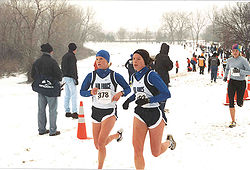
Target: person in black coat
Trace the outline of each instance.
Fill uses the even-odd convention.
[[[129,76],[129,85],[132,84],[131,80],[131,76],[134,72],[135,74],[135,70],[133,66],[133,54],[131,54],[130,57],[129,61],[128,59],[126,63],[125,62],[125,66],[128,70]]]
[[[155,70],[160,76],[167,86],[169,87],[170,80],[169,73],[168,73],[173,67],[173,63],[170,59],[168,55],[169,51],[169,45],[165,44],[167,43],[162,43],[160,51],[161,52],[157,54],[155,58],[155,62],[154,66]],[[164,101],[160,103],[160,107],[163,112],[165,107],[166,101]]]
[[[75,57],[77,47],[75,43],[70,43],[68,46],[69,50],[68,51],[62,58],[61,67],[63,75],[63,80],[65,83],[65,89],[64,108],[66,113],[65,116],[67,117],[71,117],[75,119],[79,118],[78,117],[77,110],[77,98],[76,85],[78,85],[78,77],[77,66],[77,62],[76,55]],[[70,100],[72,103],[72,112],[71,114],[70,104]]]
[[[50,136],[60,135],[60,131],[57,131],[56,121],[57,119],[57,108],[58,102],[57,95],[50,94],[54,97],[50,97],[45,95],[38,92],[38,127],[39,135],[43,135],[49,133]],[[41,45],[41,50],[44,54],[34,62],[32,66],[31,75],[32,79],[36,80],[39,79],[40,75],[41,75],[52,78],[52,80],[62,81],[62,73],[59,66],[57,62],[52,58],[53,50],[52,46],[48,43],[46,44]],[[50,127],[48,131],[46,128],[47,119],[46,116],[46,108],[47,104],[49,107],[49,121]],[[50,85],[50,82],[46,82]]]

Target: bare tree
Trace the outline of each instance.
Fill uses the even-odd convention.
[[[58,61],[67,48],[68,43],[73,41],[79,44],[79,52],[83,47],[83,43],[87,40],[90,35],[95,33],[102,28],[94,20],[94,12],[90,9],[81,9],[68,4],[66,0],[9,0],[1,4],[0,9],[0,51],[0,66],[7,60],[3,61],[3,57],[11,58],[22,59],[18,67],[23,67],[23,71],[27,74],[28,82],[31,82],[30,72],[34,59],[40,56],[39,48],[42,43],[50,42],[54,48],[54,58]]]
[[[195,42],[198,42],[200,34],[202,30],[206,25],[207,23],[206,24],[206,19],[205,15],[202,14],[200,10],[199,12],[197,9],[196,13],[192,13],[191,20],[191,25],[190,25],[191,27],[190,28],[194,39],[192,39],[197,41]]]
[[[117,32],[117,36],[119,40],[120,39],[121,40],[126,38],[126,31],[127,33],[126,29],[121,27]]]
[[[189,18],[191,14],[186,12],[177,12],[177,16],[176,16],[177,18],[176,33],[177,40],[182,41],[187,34],[187,32],[190,26]]]
[[[215,23],[218,25],[218,29],[216,31],[218,36],[220,36],[222,40],[228,48],[234,43],[242,43],[247,48],[250,42],[250,33],[249,35],[250,29],[250,2],[238,2],[232,7],[228,6],[223,9],[220,14],[218,13],[215,19]]]
[[[177,16],[178,16],[176,12],[167,12],[163,14],[162,19],[162,27],[163,31],[167,32],[168,36],[169,34],[170,40],[173,43],[175,40],[175,36],[177,24]]]

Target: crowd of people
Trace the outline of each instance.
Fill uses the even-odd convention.
[[[96,54],[93,71],[88,73],[81,84],[80,93],[81,97],[92,97],[92,115],[91,113],[94,143],[95,147],[98,151],[98,170],[103,168],[106,155],[106,147],[111,141],[115,140],[119,143],[123,138],[123,129],[119,129],[115,134],[110,134],[118,117],[117,101],[131,93],[132,95],[128,97],[122,105],[123,110],[127,110],[131,102],[135,102],[133,125],[133,133],[132,140],[134,151],[134,162],[136,169],[145,169],[145,162],[143,152],[147,132],[149,132],[149,137],[152,156],[157,157],[163,153],[169,148],[173,151],[176,146],[176,142],[171,134],[167,135],[166,139],[162,141],[164,128],[167,124],[166,110],[165,110],[167,98],[171,98],[171,93],[169,89],[170,78],[169,73],[175,66],[169,56],[170,45],[162,43],[159,52],[153,60],[147,50],[143,49],[138,49],[131,54],[125,65],[128,70],[129,78],[127,82],[122,75],[111,69],[110,55],[108,51],[104,50],[100,50]],[[77,47],[75,43],[68,44],[68,52],[62,57],[61,68],[53,58],[53,47],[48,43],[41,45],[42,56],[35,61],[32,67],[31,74],[34,81],[32,85],[33,90],[38,93],[38,129],[39,135],[49,134],[51,136],[61,135],[56,126],[57,114],[57,101],[62,89],[65,89],[64,103],[65,117],[71,117],[74,119],[78,119],[77,96],[76,86],[79,84],[78,80],[77,61],[76,57]],[[228,74],[231,72],[228,85],[229,103],[229,108],[232,121],[228,127],[236,127],[235,115],[234,100],[235,93],[237,93],[237,105],[243,107],[243,96],[246,85],[245,77],[250,74],[250,66],[246,59],[240,55],[241,50],[239,45],[236,44],[232,46],[232,57],[228,58],[226,63],[222,62],[225,72],[223,80],[227,81]],[[196,68],[198,64],[200,74],[204,75],[205,68],[208,63],[208,72],[211,72],[211,82],[216,82],[218,66],[221,64],[218,51],[213,51],[212,56],[204,51],[199,55],[193,54],[191,60],[187,57],[187,70],[196,72]],[[49,129],[46,129],[47,118],[46,117],[46,106],[49,105]],[[175,63],[176,71],[178,75],[179,64],[177,60]],[[117,91],[118,84],[122,89],[122,91]]]

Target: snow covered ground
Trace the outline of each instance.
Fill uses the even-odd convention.
[[[151,154],[149,140],[147,135],[144,153],[146,164],[146,169],[155,170],[165,169],[178,170],[186,169],[199,170],[208,170],[217,169],[236,170],[234,169],[246,170],[250,168],[249,160],[250,146],[250,101],[246,101],[243,108],[236,107],[237,127],[232,129],[228,128],[230,117],[228,107],[223,105],[225,101],[227,84],[220,79],[214,84],[210,84],[210,75],[205,70],[205,75],[200,75],[196,72],[186,73],[186,58],[191,57],[192,49],[188,49],[184,50],[182,46],[170,46],[170,57],[174,63],[178,59],[180,66],[180,73],[175,76],[175,68],[170,72],[171,76],[171,83],[170,91],[173,97],[168,100],[166,106],[171,111],[167,114],[168,124],[164,131],[164,141],[168,133],[172,133],[177,143],[177,148],[173,151],[169,150],[155,159]],[[0,129],[1,133],[0,158],[0,168],[4,169],[11,168],[29,169],[42,168],[66,168],[97,169],[97,153],[92,140],[80,140],[76,138],[78,121],[65,117],[63,106],[63,97],[59,98],[57,125],[62,134],[54,137],[47,135],[39,136],[37,129],[37,94],[32,91],[30,84],[25,84],[26,79],[24,75],[18,75],[15,77],[4,78],[0,79],[0,98],[1,108]],[[124,139],[118,144],[115,140],[107,146],[107,156],[104,165],[104,169],[134,169],[132,138],[132,131],[133,109],[135,105],[132,103],[127,111],[123,110],[121,106],[126,98],[121,98],[118,102],[118,114],[119,118],[114,127],[112,133],[115,133],[121,126],[124,130]],[[161,44],[151,43],[88,43],[86,46],[95,50],[105,49],[110,52],[112,65],[111,68],[124,76],[127,81],[128,73],[124,65],[132,52],[139,48],[147,49],[151,55],[156,55],[159,51]],[[80,85],[87,74],[93,70],[94,56],[78,62],[79,76]],[[77,101],[83,101],[88,136],[92,137],[91,117],[91,98],[84,98],[79,95]]]

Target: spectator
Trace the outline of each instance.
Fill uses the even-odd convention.
[[[49,134],[51,136],[55,136],[60,134],[60,131],[57,131],[57,127],[56,123],[57,117],[57,111],[58,101],[57,97],[60,96],[60,87],[59,83],[62,79],[62,73],[57,62],[52,58],[53,50],[52,46],[49,43],[41,45],[41,51],[43,52],[42,56],[35,61],[32,66],[31,75],[31,76],[34,81],[32,85],[33,89],[34,90],[33,86],[35,82],[40,80],[41,83],[47,83],[45,84],[39,84],[37,88],[41,90],[35,91],[38,92],[38,127],[39,135]],[[49,131],[46,127],[47,122],[46,111],[46,107],[48,103],[49,109],[49,122],[50,126]],[[38,87],[45,87],[42,90]],[[55,87],[59,84],[59,89]],[[46,87],[50,87],[51,88],[46,88]]]

